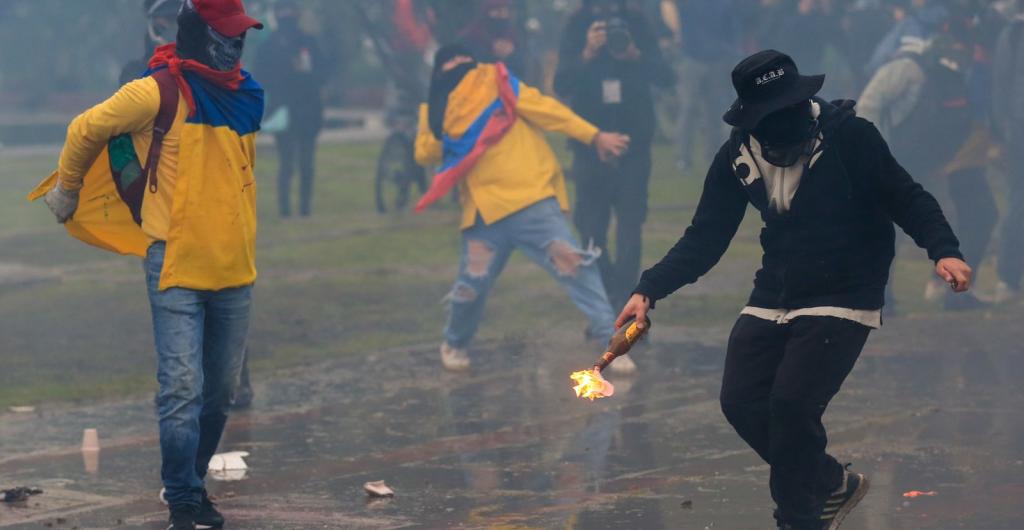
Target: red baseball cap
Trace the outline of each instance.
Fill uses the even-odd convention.
[[[262,23],[246,14],[242,0],[192,0],[193,4],[203,21],[219,33],[227,37],[237,37],[249,29],[253,28],[260,29],[264,27]]]

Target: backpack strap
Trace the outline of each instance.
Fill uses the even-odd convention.
[[[173,125],[177,112],[179,97],[177,84],[169,69],[165,68],[152,73],[152,76],[158,85],[160,94],[160,103],[159,110],[155,119],[150,147],[143,172],[144,177],[148,183],[150,193],[156,193],[158,188],[157,173],[164,138]]]

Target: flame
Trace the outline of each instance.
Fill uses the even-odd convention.
[[[574,372],[570,377],[576,384],[573,389],[578,397],[593,400],[611,396],[614,392],[614,388],[611,383],[605,380],[596,369],[587,370]]]
[[[903,497],[908,498],[915,498],[923,496],[937,496],[937,492],[933,491],[923,491],[914,490],[903,493]]]

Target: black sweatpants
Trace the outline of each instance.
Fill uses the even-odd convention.
[[[852,369],[867,339],[870,328],[852,321],[830,317],[800,316],[786,325],[742,314],[733,328],[729,341],[721,395],[722,411],[739,435],[771,466],[770,490],[777,507],[776,518],[799,529],[820,527],[819,516],[827,498],[842,482],[843,466],[826,452],[827,436],[821,420],[826,407]]]
[[[628,153],[614,164],[607,164],[600,161],[592,150],[576,149],[572,171],[573,178],[576,183],[576,202],[574,220],[584,246],[592,242],[604,251],[598,261],[603,283],[613,307],[622,307],[639,279],[642,248],[642,228],[648,214],[648,186],[651,169],[651,147],[633,146]],[[616,219],[616,249],[614,262],[608,250],[608,232],[613,211]]]
[[[291,181],[297,163],[300,177],[299,188],[299,213],[303,216],[311,215],[311,202],[315,170],[315,159],[316,141],[319,134],[319,129],[311,129],[299,130],[290,129],[275,135],[279,158],[278,189],[279,213],[284,217],[291,215]]]

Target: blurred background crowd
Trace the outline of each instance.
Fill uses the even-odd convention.
[[[279,215],[311,215],[316,140],[321,134],[377,127],[389,134],[378,163],[377,210],[404,208],[409,195],[425,184],[426,172],[415,167],[410,153],[419,103],[425,99],[433,50],[456,41],[470,47],[482,62],[504,61],[521,80],[557,96],[600,127],[629,133],[639,145],[671,144],[677,168],[700,175],[728,132],[720,117],[734,97],[728,73],[738,60],[760,49],[775,48],[791,55],[804,73],[827,73],[823,98],[860,99],[859,113],[875,122],[912,173],[951,205],[965,253],[976,263],[991,251],[999,255],[999,282],[990,302],[1015,297],[1024,267],[1024,242],[1016,229],[1024,219],[1024,178],[1016,161],[1024,108],[1024,65],[1017,53],[1024,42],[1019,20],[1023,2],[1013,0],[418,0],[249,0],[246,7],[272,29],[248,35],[245,65],[266,85],[269,99],[264,131],[274,134],[280,162],[277,197]],[[67,118],[143,71],[144,60],[155,46],[174,38],[172,25],[179,0],[81,0],[74,2],[5,1],[0,4],[0,138],[4,147],[60,142]],[[617,31],[641,50],[644,75],[636,88],[624,87],[622,110],[612,117],[588,110],[579,55],[594,21],[606,23],[609,47]],[[951,309],[978,307],[983,301],[963,296]],[[292,173],[298,174],[298,200],[291,199]],[[925,295],[940,298],[940,285],[930,285]],[[25,44],[43,41],[49,44],[26,52]],[[1002,235],[994,238],[1001,217]]]

